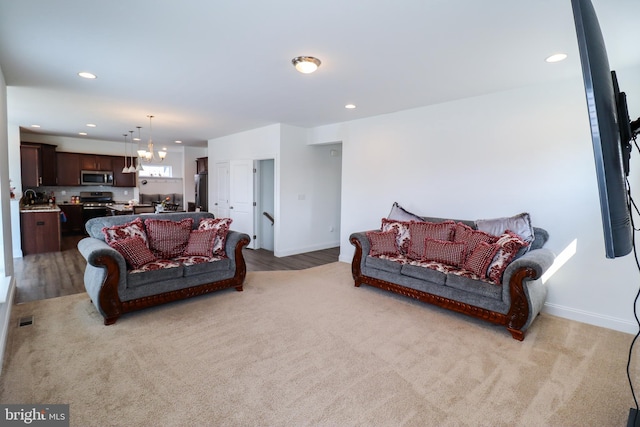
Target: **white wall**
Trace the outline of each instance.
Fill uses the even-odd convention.
[[[281,254],[288,255],[339,246],[340,205],[339,203],[341,171],[341,158],[330,156],[331,149],[336,149],[340,145],[308,146],[308,129],[283,125],[281,140],[281,175],[280,196],[281,200],[280,221],[286,229],[287,238],[281,240],[277,248]]]
[[[354,250],[348,241],[349,233],[379,227],[381,218],[387,215],[393,202],[397,201],[409,210],[422,215],[472,219],[508,216],[525,211],[530,212],[534,224],[548,230],[551,236],[547,246],[558,254],[577,241],[577,252],[548,282],[550,289],[545,310],[564,317],[629,332],[638,331],[632,313],[634,296],[640,282],[632,256],[614,260],[605,259],[597,188],[584,92],[581,79],[531,87],[329,126],[314,130],[313,135],[325,135],[332,140],[343,140],[341,261],[350,262]],[[618,70],[628,95],[635,94],[635,104],[630,104],[630,113],[634,118],[640,115],[640,82],[627,81]],[[640,168],[640,161],[636,159],[632,166],[635,172]],[[640,185],[634,172],[632,179],[637,191]],[[640,70],[627,70],[632,75],[639,76]]]
[[[217,162],[233,160],[252,160],[275,159],[275,198],[274,255],[285,256],[339,245],[339,202],[341,157],[330,157],[330,147],[317,147],[308,145],[308,130],[291,126],[277,124],[209,141],[209,163],[211,170]],[[213,201],[215,188],[214,175],[209,174],[209,198]],[[329,231],[330,225],[334,225],[334,232]]]

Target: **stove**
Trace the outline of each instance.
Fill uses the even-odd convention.
[[[80,192],[80,201],[84,208],[88,208],[105,207],[113,204],[113,192]]]
[[[79,196],[82,204],[83,222],[85,222],[92,218],[99,217],[103,217],[109,214],[108,206],[113,204],[113,192],[96,192],[82,191]]]

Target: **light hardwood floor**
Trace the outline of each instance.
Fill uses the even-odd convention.
[[[77,249],[77,242],[85,236],[79,235],[71,235],[62,237],[62,250],[58,252],[30,255],[14,259],[14,268],[17,286],[16,303],[22,303],[30,301],[51,298],[85,292],[83,279],[86,262]],[[272,252],[262,249],[255,250],[247,249],[243,251],[248,271],[299,270],[338,261],[339,253],[339,247],[285,257],[275,257]]]

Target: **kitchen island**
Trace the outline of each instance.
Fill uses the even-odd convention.
[[[33,204],[20,206],[21,232],[21,239],[23,255],[60,251],[61,247],[61,229],[60,208],[55,205],[41,204]]]

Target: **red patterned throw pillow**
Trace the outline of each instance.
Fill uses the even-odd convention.
[[[496,244],[499,248],[490,265],[488,268],[488,277],[494,284],[501,284],[503,274],[509,264],[515,257],[518,252],[530,244],[525,241],[517,234],[509,230],[500,236],[496,242]]]
[[[424,261],[432,261],[449,265],[459,267],[463,264],[466,247],[465,243],[431,239],[427,238],[424,244]]]
[[[142,266],[150,262],[158,260],[157,258],[147,246],[140,236],[133,236],[126,238],[113,241],[108,244],[120,253],[125,259],[129,266],[134,269],[138,269]]]
[[[144,223],[139,217],[132,221],[124,224],[107,227],[102,228],[102,233],[104,234],[106,243],[110,244],[115,241],[137,236],[141,238],[147,247],[149,246],[148,239],[144,229]]]
[[[192,230],[189,237],[188,243],[184,252],[184,256],[199,256],[212,257],[213,243],[215,236],[215,230],[211,229],[209,230]]]
[[[199,223],[198,230],[213,230],[215,236],[212,245],[212,254],[219,256],[226,256],[225,245],[228,232],[233,220],[230,218],[202,218]]]
[[[399,253],[399,249],[397,244],[396,233],[393,229],[389,231],[369,231],[365,233],[369,240],[370,244],[369,256],[378,257],[383,255],[392,256],[397,256]]]
[[[481,278],[486,278],[488,268],[499,248],[496,244],[492,244],[481,241],[476,246],[469,254],[463,266],[464,269],[472,272]]]
[[[391,220],[386,218],[382,218],[381,231],[385,232],[389,231],[393,231],[396,235],[396,240],[399,251],[403,254],[407,254],[409,250],[410,238],[409,228],[410,222],[403,221]]]
[[[476,230],[460,222],[458,222],[455,227],[454,242],[464,242],[467,246],[467,256],[471,253],[480,242],[493,243],[497,240],[498,237],[485,232]]]
[[[144,222],[147,230],[149,241],[149,247],[158,258],[171,259],[182,255],[188,242],[192,228],[193,218],[186,218],[180,221],[153,219],[146,219]]]
[[[429,222],[411,222],[408,227],[409,228],[410,238],[422,242],[427,238],[436,240],[451,241],[453,240],[456,224],[455,222],[450,220],[439,223]]]

